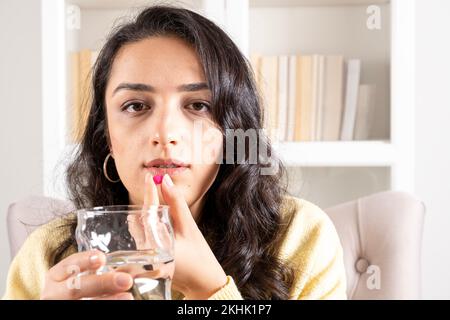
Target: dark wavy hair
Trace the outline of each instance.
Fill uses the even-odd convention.
[[[92,103],[81,141],[67,170],[66,176],[70,199],[77,208],[105,205],[128,204],[128,191],[121,182],[113,184],[106,179],[103,173],[103,161],[108,154],[110,145],[106,116],[105,91],[116,54],[121,47],[154,36],[175,36],[185,41],[194,48],[200,59],[208,85],[212,93],[211,110],[214,120],[224,132],[228,129],[260,129],[262,125],[262,102],[255,83],[251,65],[224,31],[211,21],[192,11],[170,5],[157,5],[146,8],[130,22],[117,27],[113,30],[99,54],[92,72]],[[249,149],[247,145],[242,159],[238,159],[234,164],[221,163],[216,179],[206,194],[205,202],[198,225],[219,262],[227,274],[232,276],[245,299],[288,299],[293,279],[293,269],[277,257],[282,238],[284,227],[281,206],[287,189],[282,180],[285,169],[272,152],[269,139],[259,131],[259,147],[264,146],[271,157],[278,165],[278,173],[270,175],[260,175],[264,164],[252,164],[249,160]],[[109,174],[116,172],[114,161],[110,161]],[[224,148],[226,144],[226,138],[224,133]]]

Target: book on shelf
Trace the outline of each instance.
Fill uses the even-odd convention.
[[[321,140],[328,141],[336,141],[340,139],[341,122],[343,111],[344,95],[343,97],[344,79],[344,57],[339,55],[325,56],[324,87],[322,126],[322,133]]]
[[[287,130],[288,94],[288,55],[282,55],[278,57],[279,70],[278,75],[278,107],[279,105],[278,114],[278,124],[277,128],[283,129],[278,132],[278,138],[283,141],[287,140]]]
[[[269,138],[274,139],[276,138],[276,128],[278,124],[278,58],[275,56],[268,56],[266,57],[261,57],[260,68],[261,68],[260,72],[261,76],[259,83],[261,87],[260,92],[262,93],[263,103],[263,123],[264,127],[267,131]]]
[[[287,91],[288,89],[287,95],[288,99],[287,106],[287,118],[286,141],[295,141],[295,126],[296,114],[297,92],[296,84],[297,68],[297,60],[295,55],[290,55],[288,58],[288,76]]]
[[[263,125],[271,139],[277,138],[281,141],[327,141],[350,140],[366,140],[370,138],[370,132],[375,104],[375,85],[360,84],[361,62],[358,58],[346,60],[343,55],[322,55],[318,54],[308,55],[299,54],[293,55],[267,56],[256,54],[251,54],[250,58],[259,92],[263,99]]]
[[[359,86],[358,95],[357,110],[355,122],[354,135],[354,140],[368,140],[370,137],[370,133],[372,121],[374,114],[376,99],[376,85],[371,85],[363,84]]]
[[[98,56],[98,51],[93,51],[85,49],[77,52],[70,52],[70,59],[71,90],[68,91],[71,97],[70,107],[71,121],[71,138],[73,142],[79,142],[81,139],[86,125],[91,103],[91,90],[92,68]]]
[[[312,75],[313,71],[313,56],[300,56],[300,81],[299,86],[300,98],[299,103],[298,114],[296,118],[296,127],[298,127],[298,135],[296,135],[296,141],[310,141],[310,133],[311,112],[313,100],[312,101],[313,87],[312,89],[313,81]]]
[[[345,100],[345,105],[342,122],[341,139],[347,141],[353,139],[353,135],[357,109],[358,96],[358,92],[360,80],[361,61],[357,59],[352,59],[347,61],[347,75],[346,79]]]
[[[313,86],[312,98],[313,100],[311,114],[311,120],[310,141],[318,141],[322,140],[322,123],[323,107],[324,85],[324,71],[325,57],[322,55],[313,55]]]

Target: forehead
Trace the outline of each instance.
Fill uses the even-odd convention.
[[[123,46],[118,52],[114,60],[110,76],[108,87],[109,91],[119,83],[125,81],[142,83],[146,83],[159,88],[175,89],[180,84],[205,81],[203,70],[197,54],[193,48],[187,43],[179,38],[171,37],[151,37],[140,41]]]

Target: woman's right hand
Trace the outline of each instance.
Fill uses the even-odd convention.
[[[97,250],[76,253],[64,259],[50,269],[46,274],[44,287],[41,295],[41,299],[49,299],[72,300],[87,298],[91,299],[106,300],[133,300],[132,293],[127,292],[133,284],[133,279],[128,273],[120,272],[109,272],[98,275],[94,272],[106,263],[106,258],[105,254]],[[78,274],[87,271],[93,272],[79,277]]]

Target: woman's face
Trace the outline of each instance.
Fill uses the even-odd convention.
[[[176,185],[183,190],[184,197],[195,219],[202,205],[203,196],[212,184],[219,170],[218,160],[221,156],[223,140],[221,130],[214,122],[209,108],[211,104],[211,93],[207,86],[201,64],[195,50],[182,40],[174,37],[152,37],[122,47],[114,60],[105,95],[110,143],[110,147],[120,179],[128,191],[130,204],[143,204],[145,174],[150,171],[155,175],[168,173]],[[159,186],[158,189],[160,202],[164,203]]]

